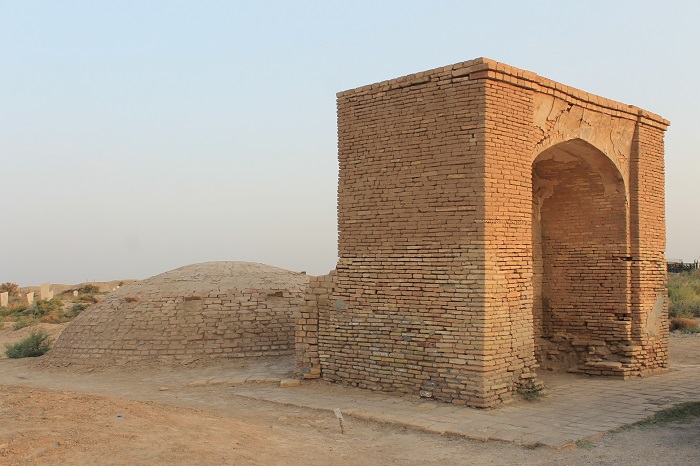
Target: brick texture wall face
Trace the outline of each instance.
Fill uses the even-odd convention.
[[[539,366],[626,377],[667,365],[666,305],[661,293],[666,279],[662,269],[665,232],[663,216],[663,132],[669,122],[645,111],[572,89],[528,72],[485,59],[479,59],[339,93],[338,118],[340,174],[338,196],[339,260],[336,273],[313,281],[296,332],[298,368],[308,376],[379,390],[415,393],[451,402],[488,407],[509,399],[518,388],[532,383]]]
[[[666,289],[665,230],[663,139],[663,132],[665,128],[649,118],[641,118],[634,135],[631,162],[630,186],[631,222],[631,256],[632,260],[630,284],[631,292],[630,305],[632,309],[633,326],[632,331],[633,344],[629,347],[629,352],[635,363],[635,370],[643,374],[668,364],[668,339],[669,335],[667,315],[668,311],[667,293]]]
[[[297,290],[246,290],[214,291],[193,296],[171,295],[139,295],[138,299],[116,291],[103,301],[94,305],[76,318],[60,337],[50,355],[59,362],[90,363],[110,361],[186,360],[216,358],[231,358],[293,354],[295,321],[300,307],[304,304],[303,289]]]
[[[341,95],[338,99],[340,176],[338,197],[339,253],[335,291],[327,318],[320,319],[319,352],[322,375],[326,380],[347,382],[363,388],[408,392],[424,389],[438,399],[467,401],[478,388],[481,363],[477,358],[484,344],[484,313],[473,310],[483,308],[483,210],[482,201],[484,161],[479,155],[485,132],[481,116],[484,111],[483,84],[445,71],[369,91]]]
[[[486,161],[485,188],[480,200],[485,206],[484,236],[486,240],[484,269],[486,277],[485,335],[483,392],[479,396],[483,405],[490,406],[510,398],[517,388],[533,379],[536,366],[534,354],[533,322],[532,249],[531,244],[532,190],[530,184],[532,165],[529,156],[534,147],[532,118],[533,110],[533,97],[531,91],[514,83],[487,79],[483,71],[470,74],[470,78],[485,82],[486,107],[485,118],[486,134],[484,150],[481,155]]]

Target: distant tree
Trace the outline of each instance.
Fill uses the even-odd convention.
[[[10,297],[11,296],[19,296],[19,285],[14,283],[8,282],[6,283],[0,284],[0,292],[8,292]]]
[[[82,287],[78,289],[79,293],[88,294],[95,294],[100,292],[100,290],[99,286],[91,284],[87,284]]]

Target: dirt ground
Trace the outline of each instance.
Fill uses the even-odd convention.
[[[700,421],[660,428],[636,429],[613,433],[562,451],[540,448],[530,449],[503,442],[480,442],[410,430],[396,426],[346,418],[346,432],[342,434],[332,413],[253,400],[235,395],[226,385],[188,386],[187,381],[215,368],[180,370],[169,368],[114,368],[88,372],[70,368],[50,369],[39,367],[33,360],[0,360],[0,465],[46,464],[57,465],[94,464],[106,465],[159,464],[302,464],[306,465],[425,464],[558,464],[578,465],[651,464],[697,465],[700,457]],[[677,364],[700,364],[700,336],[673,335],[671,339],[673,362]],[[12,329],[0,330],[0,342],[13,341]]]

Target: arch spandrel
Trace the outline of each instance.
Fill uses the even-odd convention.
[[[579,139],[593,146],[608,157],[620,173],[625,181],[625,186],[629,186],[629,175],[630,171],[629,162],[632,149],[632,142],[636,124],[634,120],[615,117],[611,115],[582,107],[551,95],[535,92],[533,96],[533,120],[537,142],[531,156],[532,161],[546,150],[562,142]]]

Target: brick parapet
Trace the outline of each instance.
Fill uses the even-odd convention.
[[[338,98],[385,91],[422,84],[437,79],[487,79],[510,83],[512,85],[561,98],[584,108],[588,108],[617,117],[625,118],[631,120],[641,120],[651,126],[664,130],[670,125],[669,121],[660,116],[649,111],[632,105],[628,105],[569,86],[562,84],[529,71],[482,57],[448,66],[433,69],[356,88],[338,93]]]

